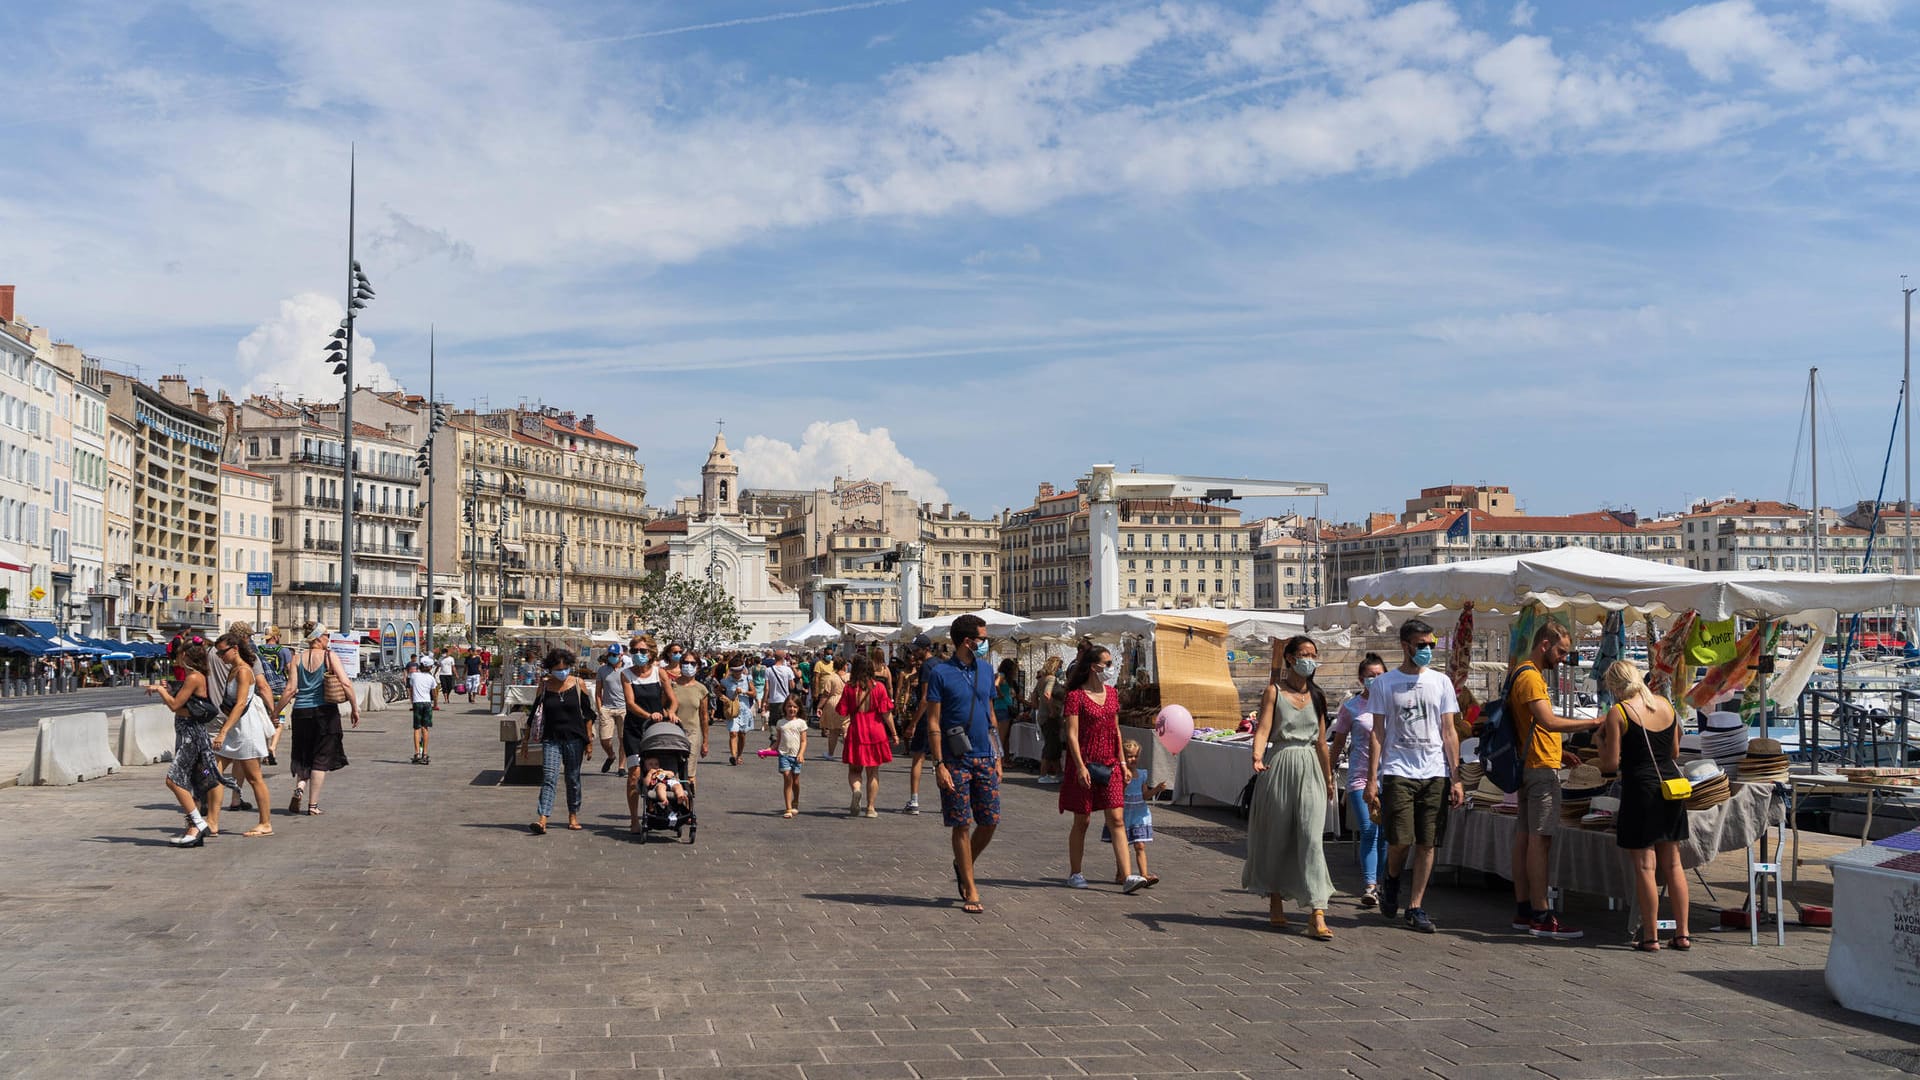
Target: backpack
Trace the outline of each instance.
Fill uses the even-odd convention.
[[[1482,715],[1482,729],[1478,746],[1478,759],[1486,777],[1504,793],[1513,793],[1520,789],[1522,781],[1522,761],[1517,724],[1507,705],[1519,668],[1506,679],[1498,699],[1484,707]]]

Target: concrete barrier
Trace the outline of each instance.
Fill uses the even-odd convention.
[[[39,721],[36,746],[32,760],[20,776],[19,785],[69,785],[108,774],[121,766],[109,747],[106,713],[99,711],[43,718]]]
[[[380,712],[385,710],[383,687],[378,682],[355,682],[355,691],[362,713]]]
[[[116,755],[122,766],[146,765],[172,760],[175,740],[173,712],[163,704],[150,704],[126,708],[123,713]]]

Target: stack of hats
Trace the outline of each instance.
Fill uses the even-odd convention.
[[[1467,797],[1470,805],[1475,808],[1488,808],[1495,807],[1507,798],[1507,793],[1502,792],[1490,779],[1482,775],[1475,782],[1475,786],[1467,789]]]
[[[1471,792],[1475,790],[1484,778],[1484,768],[1476,761],[1463,761],[1459,766],[1455,777],[1467,791]]]
[[[1598,831],[1608,831],[1614,827],[1614,819],[1619,807],[1620,798],[1611,796],[1595,796],[1590,801],[1587,812],[1579,819],[1579,825],[1583,828]]]
[[[1711,808],[1727,801],[1730,796],[1730,782],[1727,774],[1713,760],[1700,760],[1685,765],[1682,770],[1693,786],[1692,794],[1686,803],[1688,810],[1702,810]]]
[[[1561,800],[1562,825],[1571,828],[1578,827],[1590,807],[1590,799],[1606,794],[1610,785],[1599,769],[1592,764],[1582,764],[1569,771],[1562,785]]]
[[[1700,738],[1700,757],[1714,759],[1725,771],[1736,768],[1746,753],[1750,730],[1737,712],[1714,712],[1705,717]],[[1684,751],[1687,742],[1683,736],[1682,746]]]
[[[1783,783],[1788,779],[1789,759],[1777,740],[1761,738],[1751,740],[1747,745],[1746,755],[1739,761],[1737,782],[1744,784],[1760,784]]]

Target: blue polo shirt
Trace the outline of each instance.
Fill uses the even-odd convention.
[[[971,664],[964,664],[956,657],[928,666],[922,678],[927,701],[940,706],[939,722],[942,733],[942,757],[947,760],[959,760],[960,756],[953,753],[945,732],[956,726],[964,726],[972,746],[971,756],[990,758],[993,752],[994,713],[993,709],[994,673],[991,664],[982,659],[969,657]]]

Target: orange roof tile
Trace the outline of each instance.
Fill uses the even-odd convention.
[[[232,464],[222,463],[220,467],[222,472],[231,473],[257,479],[270,481],[272,477]]]
[[[618,437],[598,427],[589,430],[576,424],[568,425],[548,416],[545,421],[547,428],[581,438],[597,440],[628,448],[637,449],[636,445]]]

